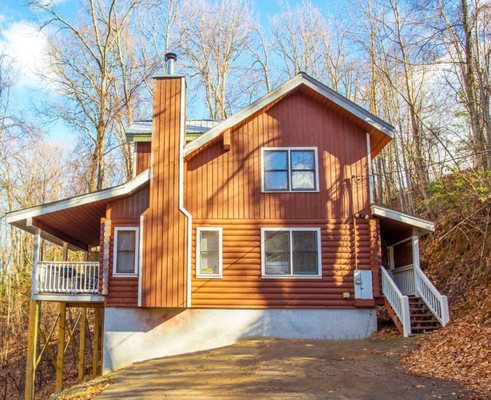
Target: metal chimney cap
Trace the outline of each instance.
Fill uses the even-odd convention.
[[[176,61],[177,60],[177,56],[176,54],[172,52],[169,52],[165,54],[165,61],[172,60]]]

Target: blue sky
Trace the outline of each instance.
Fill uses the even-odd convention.
[[[44,56],[47,45],[46,38],[36,27],[37,12],[28,6],[28,0],[0,0],[0,51],[8,54],[14,61],[14,69],[16,77],[16,83],[12,91],[11,105],[14,109],[28,115],[34,116],[34,108],[39,106],[53,94],[34,71],[41,69],[46,65]],[[312,3],[324,13],[332,17],[342,17],[349,10],[352,3],[345,0],[312,0]],[[260,25],[266,27],[272,15],[278,12],[285,0],[255,0],[255,9],[259,16]],[[47,127],[49,136],[52,140],[68,145],[73,141],[73,134],[67,126],[60,122],[55,122]],[[60,13],[72,18],[81,0],[50,0],[56,3]],[[291,0],[286,3],[293,7],[302,2]]]

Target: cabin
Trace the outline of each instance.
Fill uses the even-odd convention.
[[[42,302],[57,302],[66,313],[66,307],[96,307],[101,334],[96,344],[102,348],[102,372],[109,372],[139,361],[224,346],[248,336],[321,339],[353,339],[369,337],[377,328],[376,305],[385,305],[404,337],[434,329],[449,322],[448,303],[419,267],[419,238],[434,231],[433,222],[374,204],[371,162],[391,140],[395,128],[305,73],[300,73],[260,99],[223,121],[186,120],[186,77],[171,74],[154,79],[153,119],[137,122],[127,129],[127,139],[134,144],[136,175],[123,185],[10,213],[7,222],[34,235],[30,337],[28,367],[32,381],[36,362],[37,310]],[[64,247],[62,260],[43,260],[40,250],[43,239]],[[83,251],[85,261],[69,261],[68,250]]]

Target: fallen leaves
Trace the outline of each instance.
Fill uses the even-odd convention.
[[[417,348],[409,351],[402,356],[402,363],[405,369],[412,374],[453,381],[464,387],[478,391],[485,398],[491,397],[491,328],[475,322],[461,319],[434,333],[421,337]]]

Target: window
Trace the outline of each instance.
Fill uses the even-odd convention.
[[[138,244],[139,240],[138,238],[139,228],[135,227],[116,227],[114,230],[115,237],[114,242],[113,275],[120,276],[134,276],[137,274],[138,262]]]
[[[197,230],[197,243],[196,247],[197,253],[196,257],[197,263],[197,272],[196,274],[198,278],[222,278],[222,228],[198,228]]]
[[[263,228],[261,231],[262,253],[262,273],[263,277],[321,277],[320,228]]]
[[[263,176],[262,182],[263,186],[263,191],[270,192],[297,191],[301,192],[318,191],[317,152],[317,148],[262,148]]]

